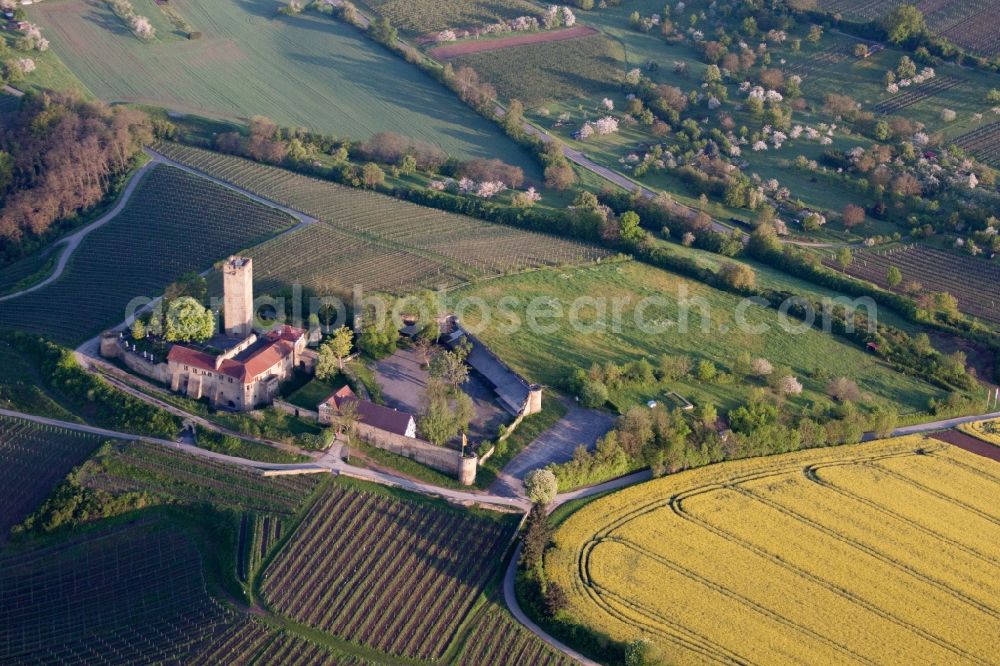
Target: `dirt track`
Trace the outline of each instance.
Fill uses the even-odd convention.
[[[471,54],[509,48],[531,44],[577,39],[597,34],[597,30],[584,26],[518,35],[496,39],[488,39],[462,42],[450,45],[437,47],[429,51],[429,55],[438,60],[445,60]]]

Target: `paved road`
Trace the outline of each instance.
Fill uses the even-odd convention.
[[[640,192],[641,196],[651,199],[656,197],[657,193],[649,188],[641,185],[620,173],[597,163],[590,159],[582,152],[563,145],[563,154],[568,160],[618,186],[630,192]],[[788,239],[781,239],[782,243],[804,247],[823,248],[833,248],[845,246],[860,246],[860,244],[819,242]],[[554,139],[549,133],[537,126],[525,121],[522,126],[526,133],[536,136],[545,144]],[[735,229],[711,217],[711,229],[719,233],[729,234]],[[694,213],[694,208],[680,202],[675,202],[680,206]],[[504,112],[504,108],[497,104],[496,111],[501,117]],[[740,231],[742,237],[745,242],[749,240],[749,234]]]
[[[0,409],[0,415],[28,420],[37,423],[121,440],[150,442],[201,457],[257,470],[296,473],[330,472],[399,488],[422,494],[446,498],[457,503],[469,505],[493,505],[525,512],[531,506],[527,500],[496,496],[481,492],[448,489],[346,464],[342,458],[342,444],[338,441],[324,454],[309,463],[267,463],[214,452],[189,444],[93,427],[4,409]]]
[[[408,479],[370,469],[353,466],[343,461],[342,443],[337,441],[326,454],[315,462],[327,466],[336,473],[381,484],[400,488],[427,495],[439,496],[458,503],[495,505],[514,509],[523,512],[530,508],[530,504],[526,499],[506,497],[481,491],[466,491],[443,488],[426,483]]]
[[[42,281],[26,289],[4,296],[0,297],[0,302],[11,300],[43,288],[57,280],[63,273],[70,258],[83,240],[87,235],[111,221],[124,209],[138,185],[146,174],[156,163],[151,161],[138,169],[132,176],[116,205],[104,215],[85,227],[67,237],[57,241],[55,245],[66,244],[51,275]]]
[[[945,419],[902,427],[896,429],[891,433],[890,437],[898,437],[913,434],[919,434],[941,430],[949,429],[961,424],[984,420],[988,420],[1000,418],[1000,411],[983,414]],[[878,438],[874,433],[867,433],[863,436],[862,441],[870,441]]]
[[[529,471],[540,468],[552,463],[562,463],[571,460],[574,450],[582,444],[592,449],[599,438],[610,430],[614,422],[614,417],[606,412],[583,408],[567,401],[568,411],[557,423],[541,434],[512,459],[506,465],[490,489],[495,494],[513,497],[524,497],[523,478]]]
[[[307,473],[321,471],[329,471],[329,468],[313,463],[297,463],[285,464],[256,461],[215,452],[185,443],[115,431],[18,412],[0,408],[0,415],[27,420],[40,424],[92,434],[113,439],[132,441],[146,441],[206,458],[247,468],[266,470],[296,471],[300,473]]]
[[[503,594],[505,602],[515,619],[532,632],[551,647],[587,666],[599,666],[598,662],[593,661],[547,634],[523,612],[518,603],[516,596],[515,585],[517,566],[521,550],[521,545],[519,542],[511,558],[506,571],[503,583]]]

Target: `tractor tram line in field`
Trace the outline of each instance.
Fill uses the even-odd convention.
[[[965,663],[992,664],[968,643],[978,641],[967,633],[944,633],[920,610],[925,607],[941,615],[957,604],[984,619],[978,624],[988,633],[990,625],[1000,626],[1000,610],[983,596],[993,585],[975,586],[984,573],[983,565],[996,567],[996,562],[969,543],[934,529],[934,523],[920,522],[923,506],[914,506],[914,515],[900,514],[893,505],[855,494],[822,474],[826,468],[871,469],[962,512],[1000,527],[1000,520],[980,508],[927,485],[919,474],[909,473],[911,460],[915,470],[929,475],[928,461],[946,461],[966,484],[992,484],[1000,480],[947,447],[922,441],[920,448],[888,451],[864,456],[789,465],[786,461],[763,461],[748,472],[718,481],[686,488],[650,502],[623,504],[620,514],[604,513],[605,522],[576,550],[572,594],[587,599],[610,618],[662,638],[690,656],[696,653],[702,660],[750,663],[754,654],[738,655],[679,614],[663,612],[664,601],[644,601],[607,584],[609,557],[623,549],[669,571],[680,580],[689,580],[694,589],[703,589],[759,618],[754,624],[763,628],[773,621],[858,663],[880,663],[879,658],[845,639],[851,632],[868,626],[856,616],[845,627],[829,634],[815,623],[819,616],[797,614],[767,591],[726,579],[725,573],[684,563],[710,543],[669,555],[629,536],[633,529],[652,528],[670,530],[669,526],[648,522],[664,507],[679,519],[775,566],[792,576],[775,590],[797,578],[841,600],[835,607],[853,608],[896,627],[900,637],[910,635]],[[892,585],[874,595],[864,594],[864,577],[855,583],[837,582],[846,572],[833,568],[827,576],[820,563],[802,568],[814,550],[844,555],[853,551],[876,564],[869,576],[877,576],[880,568],[890,573],[885,580],[905,586],[906,596],[921,595],[919,604],[910,608],[890,608]],[[818,546],[788,558],[766,543],[784,521],[802,525],[839,545],[825,551]],[[717,526],[717,507],[758,506],[784,517],[766,530],[750,535],[733,531],[732,517]],[[897,530],[878,527],[886,519],[899,522],[904,536],[929,541],[913,551],[916,561],[890,552]],[[828,515],[835,521],[848,520],[855,507],[871,512],[875,532],[866,532],[864,520],[850,529],[838,531],[818,517]],[[844,506],[832,498],[794,508],[783,497],[828,490],[848,501]],[[692,499],[711,496],[721,491],[738,500],[735,506],[724,497],[698,508],[687,506]],[[972,558],[981,566],[961,567],[955,558]],[[639,563],[623,553],[614,558],[631,562],[630,570]],[[947,549],[937,553],[932,542],[943,542]],[[808,535],[794,535],[789,543],[796,543]],[[589,505],[569,519],[568,523],[594,505]],[[893,470],[893,464],[903,465],[904,471]],[[640,578],[629,585],[643,586]],[[806,486],[794,486],[796,477]],[[830,604],[812,601],[824,609]],[[928,547],[929,558],[919,554]]]
[[[684,499],[705,493],[713,492],[724,488],[746,493],[739,485],[743,482],[783,476],[782,472],[771,475],[753,475],[749,477],[735,480],[730,484],[706,486],[682,493],[669,503],[671,507],[677,515],[731,542],[736,543],[788,571],[794,575],[802,577],[810,582],[821,586],[853,603],[861,605],[871,612],[946,648],[967,657],[962,651],[933,635],[850,592],[818,576],[793,565],[765,549],[758,546],[751,541],[718,527],[688,511],[683,506]],[[775,504],[767,504],[783,513],[793,514]],[[854,657],[867,663],[874,663],[862,656],[852,653]],[[817,525],[809,521],[804,521],[814,527],[820,529]],[[837,646],[846,650],[846,646]],[[856,462],[844,464],[858,464]]]
[[[804,524],[825,535],[850,547],[861,551],[893,568],[898,569],[924,583],[938,588],[945,593],[952,595],[978,610],[999,619],[1000,615],[995,609],[955,590],[951,589],[944,583],[919,572],[912,567],[895,560],[872,547],[850,538],[846,537],[799,512],[741,486],[733,486],[734,490],[753,500],[789,517],[793,520]]]
[[[804,470],[805,478],[856,503],[860,504],[877,513],[883,514],[893,520],[900,522],[930,538],[940,540],[972,557],[982,560],[984,564],[992,565],[994,560],[988,556],[939,532],[935,531],[904,515],[879,504],[869,499],[838,486],[832,482],[823,478],[820,472],[824,468],[841,466],[845,463],[828,463],[830,464],[809,465]]]
[[[887,468],[881,465],[873,464],[871,466],[878,470],[879,472],[898,479],[916,487],[923,492],[927,493],[947,502],[956,504],[990,522],[1000,527],[1000,518],[988,514],[975,507],[972,506],[961,500],[940,492],[899,472]]]

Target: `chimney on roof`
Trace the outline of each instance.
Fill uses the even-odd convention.
[[[223,268],[224,280],[224,327],[227,335],[242,337],[248,336],[252,332],[254,314],[253,309],[253,282],[252,259],[244,257],[233,256],[227,259]]]

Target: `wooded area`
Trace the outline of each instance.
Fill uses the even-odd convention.
[[[26,98],[10,124],[0,129],[0,253],[9,257],[19,256],[22,242],[28,238],[44,235],[54,223],[97,205],[127,171],[143,145],[153,139],[150,119],[141,111],[124,107],[112,108],[102,103],[84,101],[71,94],[47,93]]]

